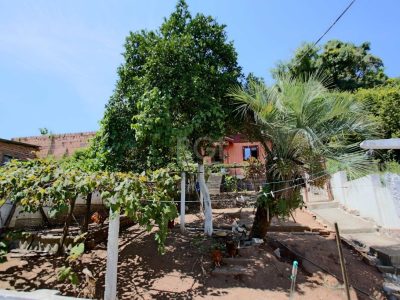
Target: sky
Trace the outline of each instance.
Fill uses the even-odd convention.
[[[123,62],[121,54],[124,50],[124,41],[129,32],[144,29],[152,30],[158,28],[174,9],[176,2],[171,0],[121,0],[117,1],[81,0],[56,1],[50,0],[10,1],[0,0],[0,138],[6,138],[39,135],[39,128],[47,128],[54,134],[97,130],[107,102],[113,91],[117,78],[117,68]],[[348,4],[349,0],[188,0],[189,9],[194,14],[199,12],[215,17],[219,23],[226,24],[228,39],[234,42],[239,62],[245,74],[252,72],[271,82],[270,70],[280,61],[289,60],[296,48],[303,43],[317,40]],[[391,77],[400,77],[400,17],[400,0],[357,0],[349,10],[321,42],[322,44],[331,39],[338,39],[359,44],[365,41],[371,42],[372,53],[383,59],[386,73]]]

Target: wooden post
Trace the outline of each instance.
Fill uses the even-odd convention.
[[[180,213],[180,229],[183,234],[185,231],[185,201],[186,189],[185,191],[186,183],[186,176],[185,172],[182,172],[181,175],[181,194]]]
[[[119,235],[120,217],[119,211],[113,212],[110,207],[109,226],[108,230],[107,253],[106,271],[105,280],[105,287],[104,300],[117,300],[117,284],[118,250],[118,244],[119,240],[118,237]]]
[[[350,300],[350,295],[349,288],[348,277],[345,264],[341,242],[338,226],[339,225],[335,222],[334,226],[335,226],[336,235],[336,239],[338,250],[341,267],[342,275],[345,287],[347,298],[349,300]]]

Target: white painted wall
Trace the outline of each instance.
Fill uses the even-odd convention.
[[[331,179],[331,183],[334,199],[346,208],[350,210],[357,210],[362,217],[370,218],[380,226],[387,229],[400,229],[400,175],[389,173],[382,176],[377,174],[372,174],[349,182],[345,172],[336,172]]]
[[[30,226],[36,226],[42,224],[42,218],[40,212],[31,213],[27,212],[24,212],[20,206],[17,206],[13,217],[10,223],[10,227],[19,227],[18,224],[19,223]],[[12,205],[8,200],[4,205],[0,207],[0,228],[2,228],[9,213],[11,209]],[[103,204],[99,192],[94,192],[92,196],[92,204],[94,205],[99,204]],[[76,202],[76,205],[85,205],[86,199],[82,197],[79,197]],[[47,213],[49,209],[45,207],[44,210]]]

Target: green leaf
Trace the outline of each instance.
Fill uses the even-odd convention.
[[[73,285],[77,285],[79,284],[79,280],[77,274],[75,272],[71,272],[69,275],[69,277],[68,277],[70,281]]]
[[[65,280],[69,275],[71,272],[71,267],[69,267],[63,266],[63,268],[62,266],[58,272],[58,280],[61,281],[65,281]]]
[[[71,260],[76,260],[79,256],[83,254],[85,249],[84,244],[85,243],[79,243],[71,248],[69,258]]]

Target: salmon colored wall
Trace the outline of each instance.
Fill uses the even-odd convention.
[[[243,163],[243,147],[246,146],[258,146],[259,155],[258,159],[262,161],[263,162],[265,162],[265,151],[260,142],[241,142],[239,143],[229,143],[229,145],[225,147],[224,148],[224,163],[227,164],[239,163]]]

